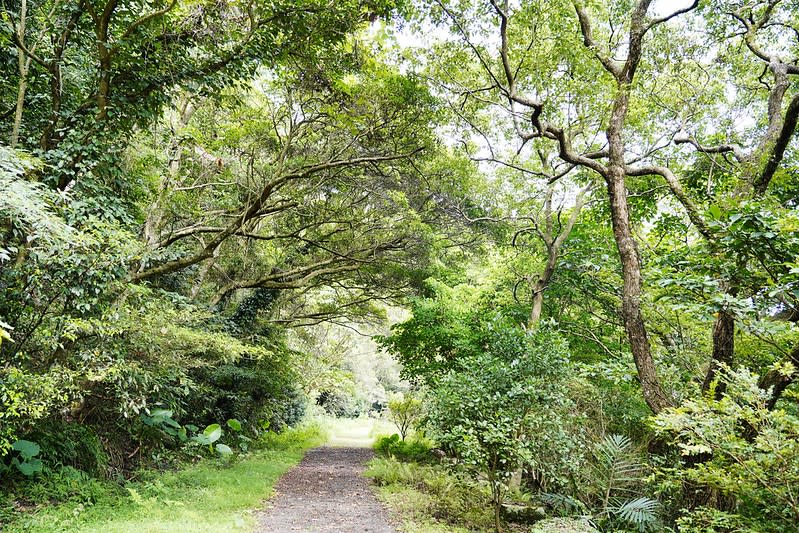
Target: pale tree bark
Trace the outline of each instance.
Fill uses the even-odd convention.
[[[9,144],[13,149],[18,144],[20,128],[21,128],[25,94],[27,89],[27,80],[28,72],[30,67],[31,59],[18,49],[17,52],[19,79],[14,119],[12,129],[9,140]],[[27,15],[27,0],[21,0],[19,19],[16,29],[17,40],[25,42],[25,31]]]
[[[554,221],[561,218],[562,209],[553,210],[552,205],[554,190],[554,184],[549,184],[544,205],[544,228],[536,227],[536,231],[540,239],[544,243],[546,251],[546,261],[544,267],[537,275],[531,290],[532,295],[531,310],[529,321],[529,326],[534,327],[540,322],[543,310],[544,294],[555,273],[563,245],[570,235],[586,201],[586,196],[590,189],[590,185],[579,190],[566,222],[556,235],[554,231]]]

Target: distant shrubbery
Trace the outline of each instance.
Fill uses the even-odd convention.
[[[420,436],[415,436],[409,439],[402,440],[398,434],[392,434],[394,435],[378,437],[374,445],[375,451],[382,456],[395,458],[402,461],[412,461],[422,463],[431,461],[435,459],[431,452],[433,446],[433,442]]]

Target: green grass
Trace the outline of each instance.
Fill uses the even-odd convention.
[[[370,462],[365,475],[373,479],[378,486],[378,497],[389,509],[392,515],[402,523],[402,531],[406,533],[436,533],[441,532],[462,533],[472,531],[491,531],[492,516],[489,498],[486,488],[464,475],[453,472],[441,465],[423,465],[413,462],[403,462],[391,457],[387,458],[377,457]]]
[[[0,529],[6,533],[31,532],[109,533],[206,532],[210,531],[251,532],[257,520],[253,512],[262,507],[263,501],[273,493],[273,486],[280,476],[300,460],[308,448],[322,444],[326,439],[318,426],[288,431],[280,435],[272,435],[265,439],[266,448],[241,456],[229,464],[212,460],[207,460],[176,472],[150,474],[150,480],[127,484],[123,489],[108,482],[92,498],[93,502],[75,500],[18,514]]]
[[[454,525],[448,521],[435,518],[429,510],[435,506],[434,497],[410,486],[397,484],[379,487],[377,497],[390,509],[392,516],[401,521],[401,530],[405,533],[470,533],[472,530]]]

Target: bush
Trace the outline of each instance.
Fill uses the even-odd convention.
[[[327,431],[319,423],[313,422],[307,422],[297,427],[287,428],[281,432],[269,431],[262,434],[258,440],[258,445],[265,448],[275,450],[284,450],[321,445],[328,439]]]
[[[20,496],[31,503],[48,504],[54,502],[74,501],[85,504],[95,503],[109,496],[115,486],[98,480],[83,471],[68,466],[65,466],[48,471],[45,476],[35,482],[27,483],[20,487]]]
[[[386,457],[392,457],[404,461],[412,461],[421,463],[430,462],[433,458],[431,452],[433,445],[429,440],[419,437],[415,437],[403,441],[397,433],[390,436],[381,436],[376,439],[374,446],[375,451],[380,455]]]
[[[398,393],[390,398],[388,402],[389,415],[392,422],[397,426],[401,440],[405,440],[411,429],[414,428],[419,421],[423,413],[423,405],[421,400],[408,393],[404,395]]]
[[[365,402],[351,394],[340,390],[338,391],[322,391],[317,398],[317,404],[321,406],[328,415],[339,418],[356,418],[363,414],[366,409]]]
[[[306,404],[305,396],[294,384],[292,371],[284,361],[249,361],[243,360],[237,363],[225,364],[216,367],[199,369],[192,375],[201,388],[200,393],[193,396],[189,404],[187,421],[201,427],[216,422],[233,418],[240,420],[247,427],[265,427],[276,431],[299,422],[304,415]]]
[[[484,530],[492,524],[491,514],[487,510],[490,506],[490,496],[487,487],[472,480],[467,476],[448,470],[442,466],[422,465],[411,462],[401,462],[394,458],[384,458],[380,457],[371,461],[364,475],[373,479],[377,485],[389,489],[404,488],[412,502],[402,515],[406,518],[415,516],[424,521],[432,520],[445,522],[454,526],[465,527],[471,530]]]
[[[687,511],[679,522],[680,531],[690,532],[707,531],[794,532],[799,531],[799,504],[795,489],[799,484],[799,418],[781,409],[769,409],[770,391],[761,389],[758,376],[745,369],[735,371],[723,367],[719,372],[719,382],[727,386],[724,396],[716,400],[713,389],[703,398],[685,401],[680,407],[665,410],[650,420],[653,427],[663,436],[672,439],[680,449],[683,456],[694,456],[699,458],[692,466],[680,465],[662,471],[663,475],[695,487],[705,487],[738,501],[733,513],[703,508]]]
[[[39,426],[36,431],[27,435],[26,439],[38,443],[41,449],[40,457],[46,468],[55,469],[62,467],[70,467],[94,476],[104,476],[108,462],[108,457],[98,436],[92,427],[58,420],[53,420]]]
[[[485,352],[462,361],[462,371],[451,370],[443,377],[433,393],[429,418],[436,440],[455,452],[465,463],[488,477],[495,514],[495,530],[500,530],[500,514],[505,491],[512,474],[528,464],[543,472],[552,449],[569,442],[563,429],[564,423],[562,417],[567,401],[565,381],[569,366],[567,346],[562,338],[551,326],[544,324],[532,334],[502,323],[494,323]]]

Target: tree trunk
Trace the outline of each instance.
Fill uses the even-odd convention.
[[[705,393],[710,389],[716,377],[718,369],[722,365],[728,365],[732,364],[734,355],[734,344],[735,320],[733,316],[725,310],[720,310],[713,327],[712,336],[713,343],[712,356],[702,387],[702,392]],[[719,382],[716,386],[714,395],[717,399],[722,396],[726,387],[723,383]]]
[[[542,313],[545,285],[539,280],[534,286],[531,312],[529,326],[536,326],[540,321]]]
[[[9,144],[11,148],[15,148],[18,143],[22,119],[24,104],[24,100],[27,87],[27,69],[20,65],[20,78],[17,97],[14,121],[9,140]]]
[[[656,370],[640,305],[642,286],[640,260],[636,244],[632,235],[623,168],[610,167],[607,181],[613,230],[622,266],[623,280],[622,314],[645,401],[653,412],[657,414],[672,403],[662,388]]]
[[[148,211],[148,215],[144,225],[144,236],[149,248],[156,248],[161,240],[161,228],[163,216],[163,206],[166,200],[172,192],[172,188],[179,178],[181,167],[183,151],[183,147],[180,140],[180,136],[196,111],[195,107],[186,95],[179,104],[177,120],[172,123],[173,137],[168,148],[168,173],[161,177],[158,193],[151,207]]]
[[[641,0],[636,7],[631,17],[629,51],[623,68],[613,71],[617,87],[606,133],[608,144],[608,164],[604,175],[608,190],[613,231],[622,267],[623,279],[622,314],[645,401],[655,414],[672,405],[672,401],[663,391],[656,370],[640,305],[642,286],[640,258],[632,232],[625,179],[626,175],[625,146],[623,132],[629,107],[629,100],[635,73],[641,57],[643,37],[646,32],[645,21],[650,2]]]
[[[13,124],[9,139],[9,144],[13,149],[18,143],[24,106],[24,100],[27,87],[27,76],[30,64],[30,60],[24,53],[21,48],[17,48],[19,76],[20,76]],[[17,36],[20,43],[24,43],[27,12],[27,0],[21,0],[20,13],[20,21],[16,28]]]

